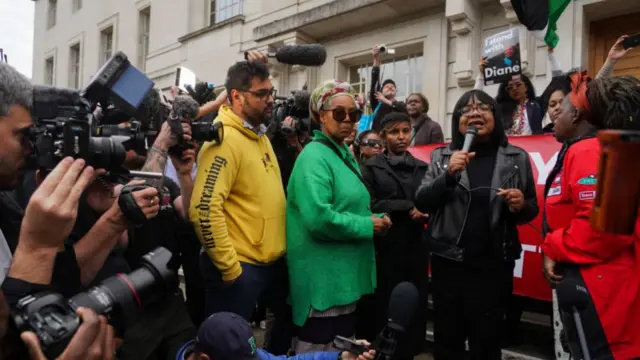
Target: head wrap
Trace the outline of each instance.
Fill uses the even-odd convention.
[[[310,113],[313,119],[318,123],[320,122],[319,110],[326,109],[326,107],[332,99],[338,96],[349,96],[353,101],[355,105],[359,108],[359,105],[355,99],[356,94],[349,83],[339,80],[328,80],[316,88],[311,95],[310,104]]]
[[[582,72],[577,72],[569,76],[571,83],[571,91],[568,96],[571,103],[578,110],[583,113],[589,113],[591,109],[590,103],[587,98],[587,86],[591,79],[586,71],[580,71]]]

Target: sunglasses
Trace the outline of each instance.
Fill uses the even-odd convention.
[[[361,146],[370,147],[382,147],[382,142],[379,140],[371,139],[369,139],[361,143]]]
[[[332,111],[333,119],[339,122],[345,122],[347,118],[354,123],[359,121],[361,117],[362,113],[359,109],[352,109],[348,111],[343,108],[336,108],[334,109],[328,109],[325,111]]]

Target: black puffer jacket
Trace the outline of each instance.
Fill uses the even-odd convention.
[[[431,215],[428,228],[430,248],[432,253],[457,261],[464,261],[464,249],[458,245],[464,229],[470,203],[469,179],[465,169],[459,177],[450,176],[447,171],[449,160],[454,151],[450,146],[436,148],[432,153],[429,168],[417,192],[415,203],[418,209]],[[501,254],[494,254],[502,257],[504,261],[512,261],[519,258],[522,249],[518,236],[517,225],[529,222],[535,218],[539,212],[532,170],[528,154],[522,149],[508,144],[498,147],[495,167],[491,184],[491,188],[513,188],[521,190],[525,198],[524,208],[519,213],[511,213],[505,200],[492,190],[491,201],[487,209],[491,211],[491,234],[497,234],[502,239]]]

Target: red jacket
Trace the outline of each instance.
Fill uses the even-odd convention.
[[[636,234],[629,236],[599,233],[590,226],[589,219],[596,193],[596,179],[600,154],[600,145],[597,137],[577,142],[567,149],[562,168],[547,193],[546,205],[546,218],[551,232],[546,236],[542,249],[545,255],[559,263],[569,263],[579,265],[580,272],[592,299],[611,351],[615,359],[626,360],[640,356],[640,218],[636,225]]]

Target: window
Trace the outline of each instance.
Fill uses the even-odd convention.
[[[138,37],[139,39],[138,44],[139,48],[138,53],[138,66],[141,71],[144,71],[146,66],[146,59],[148,55],[149,51],[150,24],[150,14],[151,8],[147,7],[139,12],[139,33]]]
[[[45,64],[44,83],[47,85],[54,85],[54,74],[55,68],[54,57],[52,56],[45,60]]]
[[[238,15],[242,14],[242,0],[211,0],[209,3],[209,17],[210,25],[221,22]]]
[[[57,9],[57,0],[49,0],[48,4],[47,19],[47,28],[49,29],[55,26],[56,25]]]
[[[82,8],[82,0],[73,0],[72,3],[72,12],[76,12]]]
[[[78,43],[70,47],[69,66],[69,87],[77,89],[80,85],[81,58],[81,47],[79,43]]]
[[[422,54],[415,54],[384,60],[381,67],[380,81],[387,79],[393,79],[397,86],[397,100],[404,100],[411,92],[423,92],[423,75],[424,59]],[[364,95],[367,100],[371,84],[371,75],[372,63],[358,65],[349,67],[349,81],[356,92]]]
[[[100,38],[100,61],[99,66],[103,65],[109,59],[110,59],[113,53],[113,43],[114,31],[113,26],[111,26],[101,31]]]

